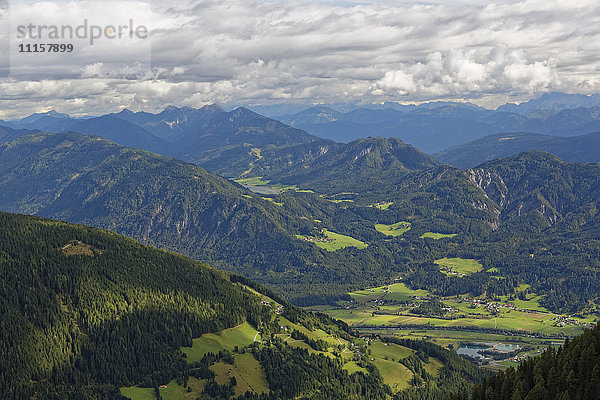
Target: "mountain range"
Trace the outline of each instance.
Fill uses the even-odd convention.
[[[600,108],[582,108],[558,110],[534,110],[525,115],[500,110],[496,111],[456,103],[442,104],[435,108],[420,106],[409,111],[402,111],[394,109],[357,109],[343,114],[328,108],[314,107],[293,115],[279,116],[281,121],[302,129],[316,136],[340,142],[346,142],[370,136],[395,137],[428,153],[437,153],[449,147],[468,142],[496,133],[531,132],[556,136],[575,136],[600,130]]]
[[[217,105],[208,105],[199,109],[170,106],[157,113],[123,111],[98,117],[74,117],[54,111],[35,114],[24,118],[0,122],[2,126],[17,130],[36,130],[56,133],[70,131],[103,136],[121,145],[139,148],[188,161],[208,164],[214,156],[214,150],[230,148],[239,155],[243,146],[261,149],[331,141],[345,143],[369,137],[394,137],[423,151],[432,154],[494,134],[527,132],[552,136],[577,136],[600,131],[600,112],[598,96],[569,95],[558,93],[550,93],[520,105],[508,104],[493,110],[467,103],[445,102],[433,102],[416,105],[389,103],[378,105],[353,106],[345,104],[314,106],[292,114],[282,114],[269,118],[242,107],[227,111]],[[299,107],[265,107],[255,106],[257,110],[269,111],[269,115],[275,115],[278,110],[297,110]]]
[[[403,273],[409,282],[420,264],[452,254],[475,255],[485,261],[485,265],[533,285],[551,285],[554,294],[546,297],[547,306],[557,309],[585,307],[585,298],[599,283],[584,266],[600,263],[596,239],[600,173],[597,166],[566,163],[546,153],[529,152],[464,171],[439,164],[432,158],[399,141],[379,138],[363,140],[328,151],[288,170],[285,178],[317,193],[284,189],[266,197],[193,165],[140,150],[122,147],[99,137],[72,133],[54,134],[32,134],[0,146],[0,208],[5,211],[38,215],[111,229],[150,244],[182,253],[263,282],[299,304],[313,304],[339,298],[349,289],[379,283]],[[583,266],[577,250],[566,245],[559,246],[565,257],[560,273],[550,261],[555,254],[549,242],[569,233],[568,243],[581,240],[591,258]],[[300,238],[323,236],[323,232],[331,232],[363,245],[345,246],[333,252]],[[393,241],[375,229],[376,224],[392,224],[410,220],[413,228]],[[426,232],[458,234],[449,247],[446,242],[422,240]],[[445,275],[415,276],[415,285],[439,286]],[[477,284],[480,289],[500,290],[492,276],[481,275]],[[474,282],[470,278],[455,282],[465,291]],[[564,271],[586,276],[585,286]],[[566,291],[572,298],[568,306],[562,299]],[[536,252],[535,260],[522,256]],[[387,202],[386,210],[375,206]],[[507,266],[505,259],[515,259]]]
[[[555,155],[568,162],[600,162],[600,131],[584,135],[571,137],[560,137],[523,132],[525,133],[503,133],[490,135],[472,142],[452,147],[434,155],[439,161],[461,168],[472,168],[486,161],[507,157],[531,150],[544,151]]]

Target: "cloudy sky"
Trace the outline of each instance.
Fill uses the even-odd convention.
[[[11,74],[0,78],[0,119],[53,109],[74,114],[100,114],[123,109],[155,111],[170,105],[198,107],[208,103],[258,105],[281,103],[376,103],[394,101],[406,103],[439,100],[469,101],[492,108],[508,101],[523,101],[550,91],[590,94],[600,92],[600,2],[589,0],[538,0],[494,2],[450,0],[426,2],[390,1],[284,1],[270,0],[170,1],[164,5],[142,1],[11,1],[7,9],[0,0],[0,50],[10,42]],[[84,20],[104,28],[132,20],[151,29],[150,37],[116,40],[98,39],[94,45],[80,40],[63,40],[59,43],[74,43],[75,49],[71,54],[45,55],[23,55],[16,50],[19,44],[37,42],[32,38],[17,40],[17,25],[75,25]]]

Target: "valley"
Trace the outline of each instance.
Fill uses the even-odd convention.
[[[598,314],[580,314],[576,316],[553,313],[539,304],[540,297],[534,293],[518,296],[502,296],[491,298],[484,295],[476,297],[462,296],[438,297],[425,290],[413,290],[397,280],[392,284],[348,293],[350,300],[340,301],[336,305],[309,307],[312,311],[323,312],[332,317],[343,321],[361,333],[409,339],[423,339],[455,351],[465,347],[492,343],[519,346],[512,351],[485,354],[472,357],[487,368],[502,369],[515,365],[531,356],[535,356],[549,346],[559,346],[565,339],[578,335],[598,322]],[[522,292],[529,288],[524,285],[518,288]]]
[[[423,356],[423,351],[410,346],[415,346],[415,342],[407,342],[403,345],[378,339],[371,335],[353,337],[342,331],[337,333],[324,325],[319,328],[301,322],[295,323],[286,318],[283,305],[263,295],[263,303],[273,311],[278,329],[270,335],[263,335],[247,323],[216,333],[205,334],[193,340],[192,346],[182,348],[187,364],[193,366],[205,362],[207,357],[218,361],[208,367],[214,377],[207,379],[199,379],[191,376],[185,381],[175,379],[158,387],[158,392],[163,399],[178,398],[195,398],[206,392],[207,385],[212,381],[231,391],[234,396],[241,396],[248,392],[255,394],[267,393],[271,390],[266,371],[256,357],[261,351],[277,345],[305,351],[310,355],[335,360],[350,377],[355,373],[380,375],[384,383],[391,388],[391,393],[395,394],[411,387],[420,377],[417,372],[423,369],[426,373],[426,379],[432,382],[440,379],[439,375],[444,365],[441,360],[433,356]],[[133,386],[120,388],[121,394],[130,399],[156,399],[155,389]],[[444,351],[440,354],[452,357],[449,352]]]
[[[116,144],[99,136],[64,133],[23,132],[16,140],[0,143],[0,208],[38,217],[3,215],[9,242],[0,251],[0,265],[16,274],[19,287],[33,278],[29,297],[15,302],[4,296],[5,307],[16,316],[37,305],[35,295],[57,300],[52,312],[34,321],[35,332],[60,331],[62,355],[47,355],[48,360],[77,360],[59,372],[48,364],[36,370],[35,346],[50,346],[37,335],[28,349],[32,361],[4,380],[14,390],[72,392],[86,382],[92,390],[133,399],[226,398],[265,399],[326,397],[414,399],[426,390],[431,400],[468,390],[492,373],[526,365],[547,348],[556,348],[593,327],[600,317],[600,243],[598,219],[600,171],[595,164],[568,163],[548,153],[526,152],[463,170],[448,166],[395,138],[362,138],[347,144],[319,139],[241,109],[229,112],[216,108],[183,111],[209,132],[181,157],[211,168]],[[143,128],[162,132],[159,141],[173,134],[152,116],[125,114],[133,125],[138,117],[147,120]],[[36,218],[48,217],[115,231],[157,248],[149,248],[97,229]],[[13,252],[24,225],[27,238],[39,246],[20,255]],[[110,301],[101,304],[81,302],[88,293],[100,293]],[[183,137],[195,131],[181,125]],[[182,253],[196,261],[158,249]],[[89,124],[114,122],[114,117]],[[72,279],[60,268],[71,268]],[[4,326],[6,335],[19,336]],[[164,112],[178,114],[183,110],[169,109]],[[30,261],[29,268],[13,269]]]

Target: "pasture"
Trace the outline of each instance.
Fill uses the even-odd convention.
[[[471,259],[453,258],[445,258],[434,261],[434,263],[440,266],[441,271],[447,275],[469,275],[479,271],[483,270],[483,266],[476,260]]]
[[[317,238],[309,236],[297,235],[295,236],[299,239],[314,243],[317,247],[333,252],[348,247],[354,247],[360,249],[365,249],[369,245],[352,237],[340,234],[323,229],[324,238]]]
[[[439,240],[445,238],[452,238],[458,235],[459,234],[446,234],[431,232],[427,232],[423,234],[420,238],[430,238],[435,240]]]
[[[379,232],[387,236],[395,237],[400,236],[411,229],[411,223],[403,221],[401,221],[394,224],[389,225],[381,224],[376,224],[375,229]]]

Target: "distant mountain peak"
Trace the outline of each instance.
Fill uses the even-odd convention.
[[[47,117],[60,118],[69,119],[70,117],[68,114],[60,113],[54,110],[50,110],[50,111],[42,113],[35,113],[28,116],[20,120],[19,122],[23,123],[33,123],[37,121],[42,118]]]
[[[208,104],[202,107],[200,110],[216,112],[227,112],[221,106],[216,103],[212,103],[214,104]]]
[[[115,115],[125,116],[126,115],[132,115],[136,114],[132,111],[126,108],[124,109]]]

